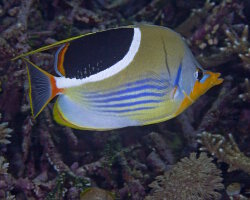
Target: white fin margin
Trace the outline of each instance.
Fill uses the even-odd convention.
[[[86,78],[82,79],[59,77],[55,77],[56,83],[57,88],[67,88],[72,87],[91,82],[95,82],[103,80],[112,76],[118,73],[127,67],[133,60],[135,56],[139,49],[141,40],[141,32],[139,28],[134,28],[134,34],[132,42],[128,52],[127,53],[121,60],[110,67],[96,74],[90,76]]]

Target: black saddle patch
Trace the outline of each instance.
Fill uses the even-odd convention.
[[[65,70],[65,76],[68,78],[75,78],[80,79],[85,78],[98,73],[108,68],[116,63],[122,59],[128,52],[132,42],[134,33],[134,28],[120,28],[118,29],[113,29],[88,35],[78,39],[71,41],[69,46],[65,54],[64,61],[63,65]]]

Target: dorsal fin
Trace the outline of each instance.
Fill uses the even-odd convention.
[[[58,74],[67,78],[72,78],[81,79],[86,78],[99,73],[119,64],[127,65],[131,62],[130,55],[134,56],[137,50],[138,45],[131,45],[140,40],[139,32],[134,30],[134,28],[128,27],[112,29],[109,30],[93,33],[69,42],[65,44],[57,51],[55,65],[55,69]]]
[[[133,59],[137,52],[140,45],[141,36],[140,29],[133,26],[128,26],[126,27],[116,28],[107,30],[78,36],[74,37],[54,43],[26,53],[19,55],[12,59],[12,61],[21,58],[56,47],[62,45],[57,51],[55,59],[54,66],[56,73],[60,76],[64,76],[67,78],[74,78],[81,79],[86,78],[90,76],[98,74],[105,71],[110,68],[109,73],[105,75],[106,78],[110,75],[114,74],[113,71],[115,71],[115,73],[120,70],[126,68]]]

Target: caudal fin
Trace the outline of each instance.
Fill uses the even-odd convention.
[[[58,88],[56,88],[54,76],[51,75],[45,71],[41,69],[33,63],[27,59],[26,58],[22,58],[25,62],[27,67],[29,83],[29,92],[30,102],[32,114],[36,118],[44,108],[58,93]]]

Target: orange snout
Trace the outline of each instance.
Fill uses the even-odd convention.
[[[220,78],[219,78],[221,74],[219,73],[215,73],[210,71],[206,71],[205,73],[210,75],[210,79],[208,80],[210,83],[211,87],[210,88],[213,86],[218,85],[222,83],[224,79]]]
[[[202,95],[208,91],[211,88],[216,85],[222,84],[223,80],[222,78],[219,78],[221,74],[219,73],[215,73],[210,71],[206,71],[203,76],[208,75],[206,79],[202,82],[200,82],[197,80],[194,85],[193,89],[189,96],[186,94],[178,110],[175,114],[175,116],[179,114],[185,110],[188,107],[196,100]]]

